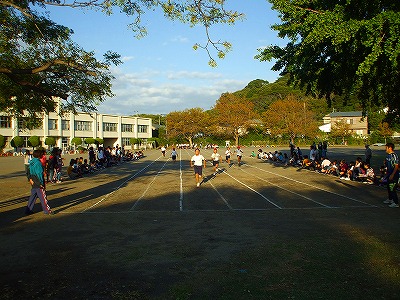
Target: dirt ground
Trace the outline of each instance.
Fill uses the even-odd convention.
[[[146,152],[146,157],[139,161],[126,163],[99,171],[82,179],[47,186],[49,203],[56,215],[44,216],[38,202],[35,208],[36,213],[28,217],[23,215],[30,189],[23,172],[23,159],[19,157],[0,157],[1,198],[0,203],[0,275],[2,290],[0,299],[255,299],[318,299],[323,295],[325,299],[374,299],[379,294],[383,300],[400,298],[399,209],[389,209],[381,203],[386,197],[385,188],[357,183],[294,168],[275,165],[248,157],[253,148],[246,148],[243,166],[221,164],[222,171],[214,177],[210,164],[204,171],[204,181],[200,188],[196,188],[193,173],[188,164],[193,151],[182,150],[176,163],[154,150]],[[364,152],[362,148],[332,148],[330,156],[354,158]],[[384,154],[382,149],[374,149],[373,164],[377,165]],[[201,151],[208,160],[211,151]]]

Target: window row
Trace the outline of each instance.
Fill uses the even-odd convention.
[[[92,131],[92,123],[94,122],[88,121],[75,121],[75,127],[74,125],[76,131]],[[103,125],[103,131],[110,132],[118,132],[118,123],[114,123],[104,122]],[[12,123],[11,118],[7,116],[0,116],[0,128],[12,128]],[[48,130],[56,130],[59,128],[58,119],[48,119]],[[134,124],[121,124],[121,132],[134,132]],[[61,120],[61,130],[70,130],[70,120]],[[138,125],[138,133],[148,133],[149,129],[149,125]],[[18,128],[23,129],[27,128],[25,120],[21,118],[18,121]],[[99,130],[99,123],[97,123],[97,130]],[[42,129],[42,125],[41,127],[36,129]]]

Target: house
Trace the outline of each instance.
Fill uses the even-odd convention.
[[[349,125],[349,128],[355,135],[364,136],[368,135],[368,116],[363,116],[361,111],[351,111],[349,112],[333,112],[329,114],[324,116],[323,119],[324,124],[319,127],[321,131],[326,132],[331,132],[331,128],[338,122],[344,122]]]

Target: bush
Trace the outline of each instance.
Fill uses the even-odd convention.
[[[29,137],[28,141],[28,145],[29,145],[34,148],[39,146],[40,144],[40,138],[37,136],[33,136]]]
[[[95,141],[96,145],[104,144],[104,139],[100,138],[96,138]]]
[[[0,152],[2,152],[5,146],[6,140],[4,136],[2,135],[0,135]]]
[[[93,138],[85,138],[84,142],[89,145],[96,144],[96,140]]]
[[[80,138],[76,137],[71,140],[71,144],[78,146],[82,145],[82,139]]]
[[[24,143],[24,139],[23,138],[19,136],[15,136],[11,141],[11,146],[15,148],[17,148],[22,147]]]
[[[45,140],[45,145],[46,145],[54,147],[56,145],[56,141],[55,138],[51,137],[47,137]]]

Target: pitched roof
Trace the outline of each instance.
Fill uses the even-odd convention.
[[[333,112],[328,115],[330,117],[362,117],[362,111],[352,111],[348,112]]]

